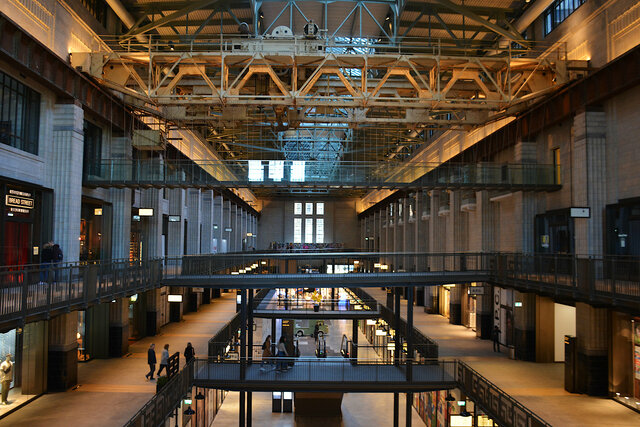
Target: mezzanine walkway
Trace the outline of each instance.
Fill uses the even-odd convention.
[[[457,387],[456,374],[457,363],[453,361],[443,361],[411,364],[411,379],[407,379],[407,365],[396,366],[379,361],[354,361],[339,357],[326,359],[308,358],[279,359],[294,362],[294,365],[284,372],[270,371],[260,371],[260,363],[254,363],[245,367],[240,364],[227,361],[220,362],[197,360],[194,369],[194,385],[199,387],[220,388],[231,390],[264,391],[279,391],[376,392],[403,392],[450,389]]]
[[[536,363],[509,359],[504,349],[502,353],[493,353],[491,341],[478,339],[474,331],[463,326],[450,324],[443,316],[430,314],[414,309],[414,327],[438,343],[440,357],[460,359],[553,426],[600,427],[604,425],[626,427],[640,425],[640,414],[637,413],[610,399],[568,393],[564,389],[564,363]],[[366,289],[365,291],[384,305],[386,301],[386,292],[379,289]],[[406,304],[400,304],[404,317],[406,313]]]
[[[78,367],[79,387],[65,392],[46,394],[22,408],[0,420],[0,426],[59,427],[72,426],[76,427],[93,426],[107,427],[124,425],[155,393],[155,382],[146,381],[144,375],[149,370],[146,362],[147,350],[151,342],[156,344],[156,355],[159,362],[161,350],[164,344],[169,344],[171,354],[178,350],[181,354],[180,361],[182,367],[185,360],[182,354],[187,342],[191,342],[195,348],[197,357],[207,356],[207,341],[235,315],[235,293],[224,293],[221,298],[212,299],[210,304],[201,305],[198,312],[185,314],[183,320],[178,323],[170,323],[163,327],[156,336],[144,338],[130,345],[129,352],[125,357],[91,361],[87,363],[80,363]]]

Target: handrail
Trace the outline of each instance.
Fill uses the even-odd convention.
[[[568,254],[484,253],[465,252],[451,253],[388,252],[296,253],[292,254],[245,252],[231,254],[199,255],[159,258],[138,261],[118,260],[0,267],[0,322],[24,322],[39,316],[44,318],[58,311],[81,309],[102,300],[123,297],[169,284],[177,286],[191,286],[190,275],[206,280],[216,275],[232,284],[250,286],[253,280],[262,287],[267,287],[263,280],[286,280],[286,276],[298,272],[297,265],[293,272],[285,269],[292,264],[284,260],[298,260],[301,267],[322,270],[324,265],[353,265],[353,286],[368,280],[382,283],[395,272],[398,280],[411,279],[413,274],[427,286],[439,277],[448,280],[460,273],[461,280],[472,280],[475,274],[482,275],[482,280],[528,292],[534,292],[555,297],[566,297],[593,304],[612,305],[624,310],[636,310],[640,297],[640,258],[625,256],[583,256]],[[310,279],[310,283],[337,283],[342,287],[349,286],[349,272],[331,275],[299,275]],[[241,281],[231,280],[233,274],[244,274]]]
[[[484,410],[482,411],[502,425],[513,425],[540,426],[551,427],[551,425],[501,389],[492,382],[472,368],[466,363],[460,360],[457,360],[456,380],[460,388],[464,390],[468,397]],[[526,416],[526,422],[521,419],[522,415]]]

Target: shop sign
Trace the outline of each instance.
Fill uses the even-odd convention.
[[[571,208],[570,209],[570,217],[573,218],[590,218],[590,208],[588,207],[573,207]]]
[[[202,287],[194,287],[193,289],[192,287],[192,292],[195,293],[204,293],[204,288]]]
[[[468,295],[484,295],[484,287],[482,286],[474,286],[468,288]]]
[[[5,197],[5,204],[11,213],[12,212],[24,214],[29,214],[35,205],[34,200],[32,193],[24,191],[13,189],[9,189]]]

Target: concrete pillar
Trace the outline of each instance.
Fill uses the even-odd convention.
[[[129,306],[129,298],[119,298],[109,304],[109,353],[110,357],[122,357],[128,352],[129,326],[128,310]]]
[[[186,254],[196,254],[200,253],[201,223],[201,193],[200,189],[188,189],[186,192],[186,199],[188,212],[187,235],[187,250]]]
[[[112,253],[111,255],[113,259],[128,259],[131,229],[132,203],[131,189],[123,189],[111,188],[109,191],[109,199],[112,204],[112,235],[111,239]],[[130,160],[132,147],[130,138],[126,137],[115,137],[111,139],[111,157],[115,159]]]
[[[78,261],[79,257],[79,243],[81,212],[82,182],[82,173],[84,138],[83,130],[84,120],[84,115],[81,104],[55,104],[53,112],[53,149],[50,153],[50,181],[54,196],[54,218],[53,223],[54,241],[60,245],[64,253],[64,262]]]
[[[146,298],[147,316],[146,322],[147,326],[146,336],[152,336],[156,335],[162,325],[166,324],[168,320],[168,315],[166,305],[168,305],[166,295],[168,291],[168,287],[162,287],[164,288],[150,290],[142,294],[141,298]]]
[[[574,218],[575,240],[575,253],[586,255],[602,255],[604,246],[603,239],[603,218],[606,201],[606,126],[607,120],[604,112],[596,111],[586,111],[578,114],[574,117],[572,146],[572,159],[571,172],[573,205],[583,207],[590,207],[590,218]]]
[[[185,190],[181,189],[168,189],[169,197],[169,215],[179,215],[181,220],[178,222],[169,222],[168,227],[168,243],[167,247],[169,256],[179,256],[183,255],[184,249],[184,241],[185,237],[184,233],[185,209]]]
[[[224,203],[223,198],[221,195],[214,194],[213,205],[213,217],[212,221],[213,233],[213,238],[217,240],[215,240],[215,246],[212,250],[212,252],[217,253],[221,251],[222,245],[223,234],[224,226],[224,211],[223,207]]]
[[[483,295],[476,295],[476,336],[482,339],[490,339],[493,326],[493,298],[491,286],[485,283],[483,286]]]
[[[578,391],[587,394],[597,396],[606,396],[608,389],[608,357],[610,322],[608,309],[594,307],[584,303],[576,302],[577,367]]]
[[[535,245],[534,228],[534,220],[536,212],[535,194],[531,192],[524,192],[520,191],[513,194],[514,202],[515,227],[513,231],[516,236],[516,249],[526,253],[533,253]],[[518,141],[514,148],[514,161],[517,163],[537,163],[536,142],[530,142]]]
[[[450,288],[450,314],[449,321],[451,324],[460,325],[462,324],[462,308],[461,299],[463,288],[462,284],[458,284]]]
[[[523,305],[514,307],[514,331],[515,335],[514,339],[515,355],[516,359],[530,361],[535,361],[536,351],[536,339],[535,341],[536,332],[535,328],[536,322],[536,295],[531,293],[522,293],[514,290],[514,301]]]
[[[131,189],[120,189],[112,188],[109,191],[113,209],[112,234],[112,259],[129,259],[132,209],[131,208]]]
[[[223,199],[223,213],[222,211],[223,223],[221,224],[222,232],[222,239],[226,241],[226,252],[230,252],[232,245],[231,239],[232,233],[225,231],[225,229],[232,226],[232,206],[230,200]]]
[[[77,384],[77,340],[78,312],[73,312],[60,315],[54,318],[49,321],[49,332],[48,336],[49,346],[48,354],[47,387],[48,391],[64,391]]]
[[[212,190],[206,190],[202,192],[201,207],[201,228],[202,230],[200,244],[200,249],[199,253],[206,254],[212,253],[214,233],[213,227],[214,219],[213,214],[214,216],[214,196]]]
[[[493,228],[494,224],[493,211],[493,207],[489,199],[489,193],[487,190],[476,192],[476,211],[470,216],[469,229],[469,250],[473,252],[490,252],[495,250],[495,243],[493,237]],[[493,304],[492,291],[490,285],[484,283],[484,294],[476,296],[476,336],[483,339],[490,339],[493,326]]]
[[[141,198],[140,207],[153,209],[155,214],[151,217],[141,217],[143,234],[142,240],[143,242],[142,257],[145,259],[166,255],[162,243],[162,197],[161,190],[157,189],[146,189],[141,191]]]

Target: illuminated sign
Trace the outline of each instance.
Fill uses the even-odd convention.
[[[103,212],[102,208],[95,208],[94,211],[94,215],[97,216],[102,216]]]
[[[139,211],[138,215],[141,217],[145,216],[148,217],[153,216],[154,214],[154,209],[152,208],[140,208]]]
[[[31,193],[17,190],[13,189],[9,189],[8,193],[5,197],[5,204],[9,209],[10,212],[29,214],[31,209],[33,209],[35,205],[34,200]]]
[[[181,303],[182,301],[182,295],[168,295],[168,302],[176,302]]]
[[[181,216],[179,215],[169,215],[168,217],[168,221],[171,222],[180,222],[181,220]]]

